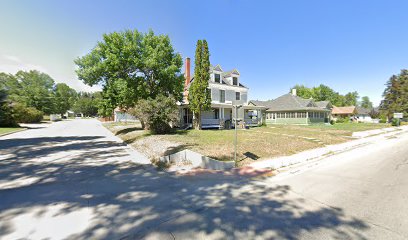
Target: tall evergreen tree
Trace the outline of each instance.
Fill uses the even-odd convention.
[[[389,118],[392,118],[394,112],[402,112],[406,117],[408,114],[408,70],[402,70],[400,74],[391,76],[387,82],[386,87],[383,94],[384,99],[381,104],[380,109],[381,109],[381,113]]]
[[[208,45],[206,40],[198,40],[196,48],[195,59],[194,80],[191,85],[189,92],[189,106],[193,113],[194,117],[194,129],[201,129],[202,124],[201,121],[201,112],[206,111],[211,109],[211,99],[210,92],[208,88],[209,84],[208,83],[210,76],[210,66]]]

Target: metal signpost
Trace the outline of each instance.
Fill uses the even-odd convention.
[[[237,131],[238,115],[238,109],[242,107],[242,105],[233,105],[233,106],[235,109],[235,119],[234,123],[235,131],[234,150],[234,159],[235,167],[237,167]]]

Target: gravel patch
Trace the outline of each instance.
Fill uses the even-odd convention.
[[[183,144],[181,143],[172,142],[167,140],[162,139],[162,137],[153,135],[153,136],[144,137],[144,138],[138,140],[131,144],[132,148],[133,147],[149,158],[151,160],[156,158],[174,153],[183,150],[182,148]]]

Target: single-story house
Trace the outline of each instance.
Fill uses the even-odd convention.
[[[296,95],[296,89],[292,89],[292,92],[281,96],[273,100],[265,101],[250,101],[249,105],[250,104],[256,106],[261,105],[266,107],[266,123],[271,124],[302,124],[321,123],[325,123],[329,122],[330,116],[330,110],[331,104],[328,102],[316,102],[312,99],[304,99]]]
[[[337,118],[354,118],[357,113],[356,107],[354,106],[339,107],[333,106],[331,113],[332,116],[334,120],[337,120]]]
[[[318,107],[325,109],[330,109],[330,111],[333,107],[330,101],[319,101],[315,102]]]
[[[369,109],[361,107],[356,107],[356,117],[358,122],[373,122],[373,120],[370,115],[371,109]]]

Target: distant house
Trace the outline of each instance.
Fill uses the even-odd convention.
[[[330,102],[316,102],[312,99],[304,99],[296,95],[296,89],[293,89],[292,92],[281,96],[273,100],[265,101],[250,101],[249,105],[255,105],[253,106],[261,105],[266,107],[266,123],[273,124],[301,124],[322,123],[329,122],[331,105]]]
[[[370,115],[371,109],[369,109],[361,107],[356,107],[356,117],[358,122],[373,122],[373,120]]]
[[[114,121],[117,122],[133,122],[138,120],[132,115],[128,113],[121,109],[122,108],[117,107],[114,111]]]
[[[241,81],[239,70],[235,69],[228,71],[223,71],[220,65],[210,66],[210,71],[209,88],[211,92],[211,110],[202,112],[201,117],[202,128],[217,128],[222,129],[232,125],[235,117],[235,113],[233,105],[243,105],[238,110],[237,118],[242,124],[244,121],[247,126],[256,126],[262,124],[262,111],[266,108],[262,106],[258,106],[248,105],[248,94],[249,88],[244,85]],[[180,126],[185,127],[192,126],[193,120],[193,115],[188,105],[189,105],[188,98],[190,85],[194,83],[194,79],[191,75],[190,70],[190,58],[186,58],[185,67],[185,78],[184,97],[183,101],[180,105]]]
[[[333,106],[331,113],[332,116],[334,120],[337,120],[337,118],[354,118],[357,113],[356,107],[354,106],[339,107]]]

